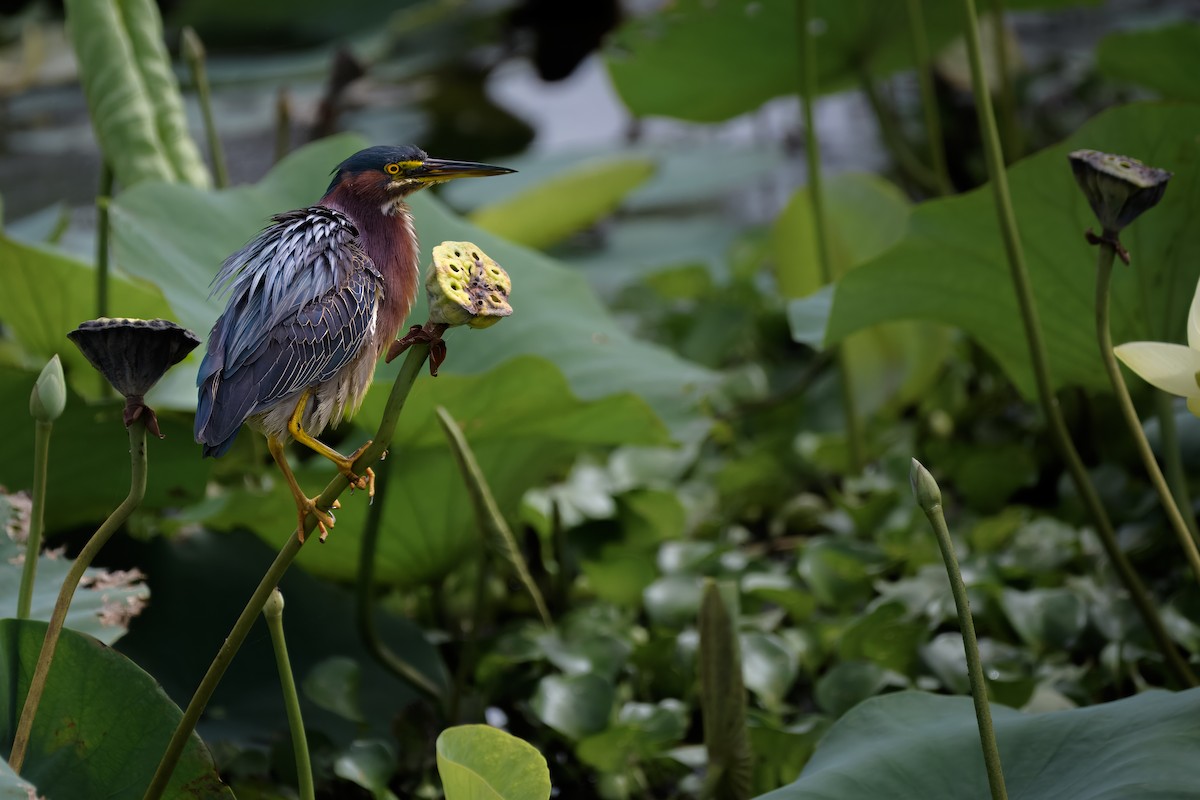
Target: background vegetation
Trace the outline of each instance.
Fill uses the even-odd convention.
[[[252,3],[71,0],[0,7],[0,189],[5,211],[0,241],[0,521],[17,539],[27,528],[36,429],[27,416],[30,388],[50,356],[60,356],[70,394],[51,436],[45,530],[32,618],[47,619],[66,564],[127,491],[121,406],[65,335],[83,320],[103,315],[171,319],[205,337],[220,308],[207,294],[218,265],[277,212],[315,202],[338,161],[367,144],[417,142],[433,155],[506,164],[520,173],[419,195],[412,204],[424,251],[443,240],[472,240],[512,274],[514,315],[492,330],[451,332],[443,374],[417,380],[380,475],[376,504],[348,495],[327,544],[306,546],[280,586],[318,798],[440,797],[462,752],[502,752],[473,728],[433,746],[451,725],[487,722],[534,745],[560,797],[970,797],[986,792],[957,620],[937,546],[907,484],[914,455],[939,477],[973,607],[1009,787],[1039,797],[1183,797],[1193,790],[1198,694],[1170,669],[1116,572],[1046,427],[975,121],[959,0],[813,0],[809,24],[784,0],[649,3],[459,2]],[[1188,2],[982,1],[983,31],[1012,197],[1041,320],[1053,389],[1124,552],[1148,588],[1170,640],[1193,666],[1200,654],[1200,596],[1114,404],[1093,327],[1094,253],[1082,233],[1097,224],[1065,157],[1079,147],[1122,153],[1175,173],[1160,205],[1121,235],[1134,260],[1113,277],[1112,339],[1181,342],[1200,269],[1198,23]],[[77,596],[47,693],[51,720],[18,778],[0,768],[0,798],[29,784],[46,797],[140,797],[180,713],[295,520],[293,502],[257,436],[242,436],[226,458],[204,462],[191,436],[196,352],[151,392],[165,439],[150,441],[147,496]],[[226,782],[176,786],[167,797],[301,797],[278,673],[265,625],[256,626],[211,701],[185,769]],[[1200,471],[1200,424],[1184,407],[1130,379],[1147,430],[1183,497]],[[0,621],[0,742],[7,753],[43,629],[37,622]],[[436,408],[459,424],[517,547],[502,546],[477,516]],[[398,364],[381,367],[361,413],[328,439],[350,451],[379,425]],[[0,534],[0,616],[15,616],[21,545]],[[801,55],[815,46],[816,127],[801,124]],[[824,223],[814,213],[803,156],[821,143]],[[330,465],[296,451],[302,486],[324,486]],[[503,798],[546,797],[544,787],[499,775]],[[205,132],[204,96],[220,146]],[[396,656],[421,678],[397,675]]]

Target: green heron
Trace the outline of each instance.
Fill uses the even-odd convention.
[[[418,243],[406,197],[422,188],[456,178],[507,174],[514,170],[477,163],[430,158],[420,148],[410,145],[370,147],[341,162],[319,204],[279,214],[259,235],[225,261],[213,282],[215,296],[229,295],[225,309],[212,328],[197,380],[199,392],[194,431],[206,457],[227,453],[244,423],[262,432],[297,504],[301,538],[307,513],[315,516],[323,539],[335,520],[302,491],[286,460],[284,448],[289,436],[333,462],[354,487],[374,492],[374,473],[368,468],[361,477],[352,471],[361,449],[347,457],[314,438],[358,408],[371,382],[378,358],[387,349],[413,305],[420,282]]]

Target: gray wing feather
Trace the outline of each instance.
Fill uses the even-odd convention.
[[[214,281],[216,295],[229,295],[226,309],[213,328],[198,377],[199,395],[195,432],[197,440],[206,444],[205,454],[218,455],[230,446],[245,419],[299,393],[305,388],[330,379],[356,356],[373,329],[383,279],[359,244],[357,231],[348,218],[336,211],[320,206],[276,216],[274,223],[226,262]]]

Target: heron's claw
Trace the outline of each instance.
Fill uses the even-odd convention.
[[[305,541],[305,528],[306,518],[310,513],[316,520],[316,527],[320,532],[318,541],[325,542],[330,528],[334,527],[336,521],[331,511],[340,507],[340,502],[335,499],[329,511],[320,509],[317,505],[317,498],[297,498],[298,518],[298,537],[301,544]]]
[[[354,473],[353,468],[354,463],[367,449],[371,445],[373,440],[369,440],[345,459],[344,463],[338,463],[339,470],[348,480],[352,488],[367,489],[369,497],[372,501],[375,494],[375,474],[373,468],[367,467],[361,476]]]

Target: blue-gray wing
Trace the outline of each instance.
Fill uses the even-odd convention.
[[[195,429],[195,439],[205,445],[204,454],[218,456],[228,450],[245,419],[297,396],[306,388],[330,379],[359,353],[374,331],[383,279],[361,247],[355,227],[345,214],[317,205],[283,214],[243,249],[227,259],[214,281],[216,295],[228,294],[227,307],[212,329],[197,380],[199,391]]]

